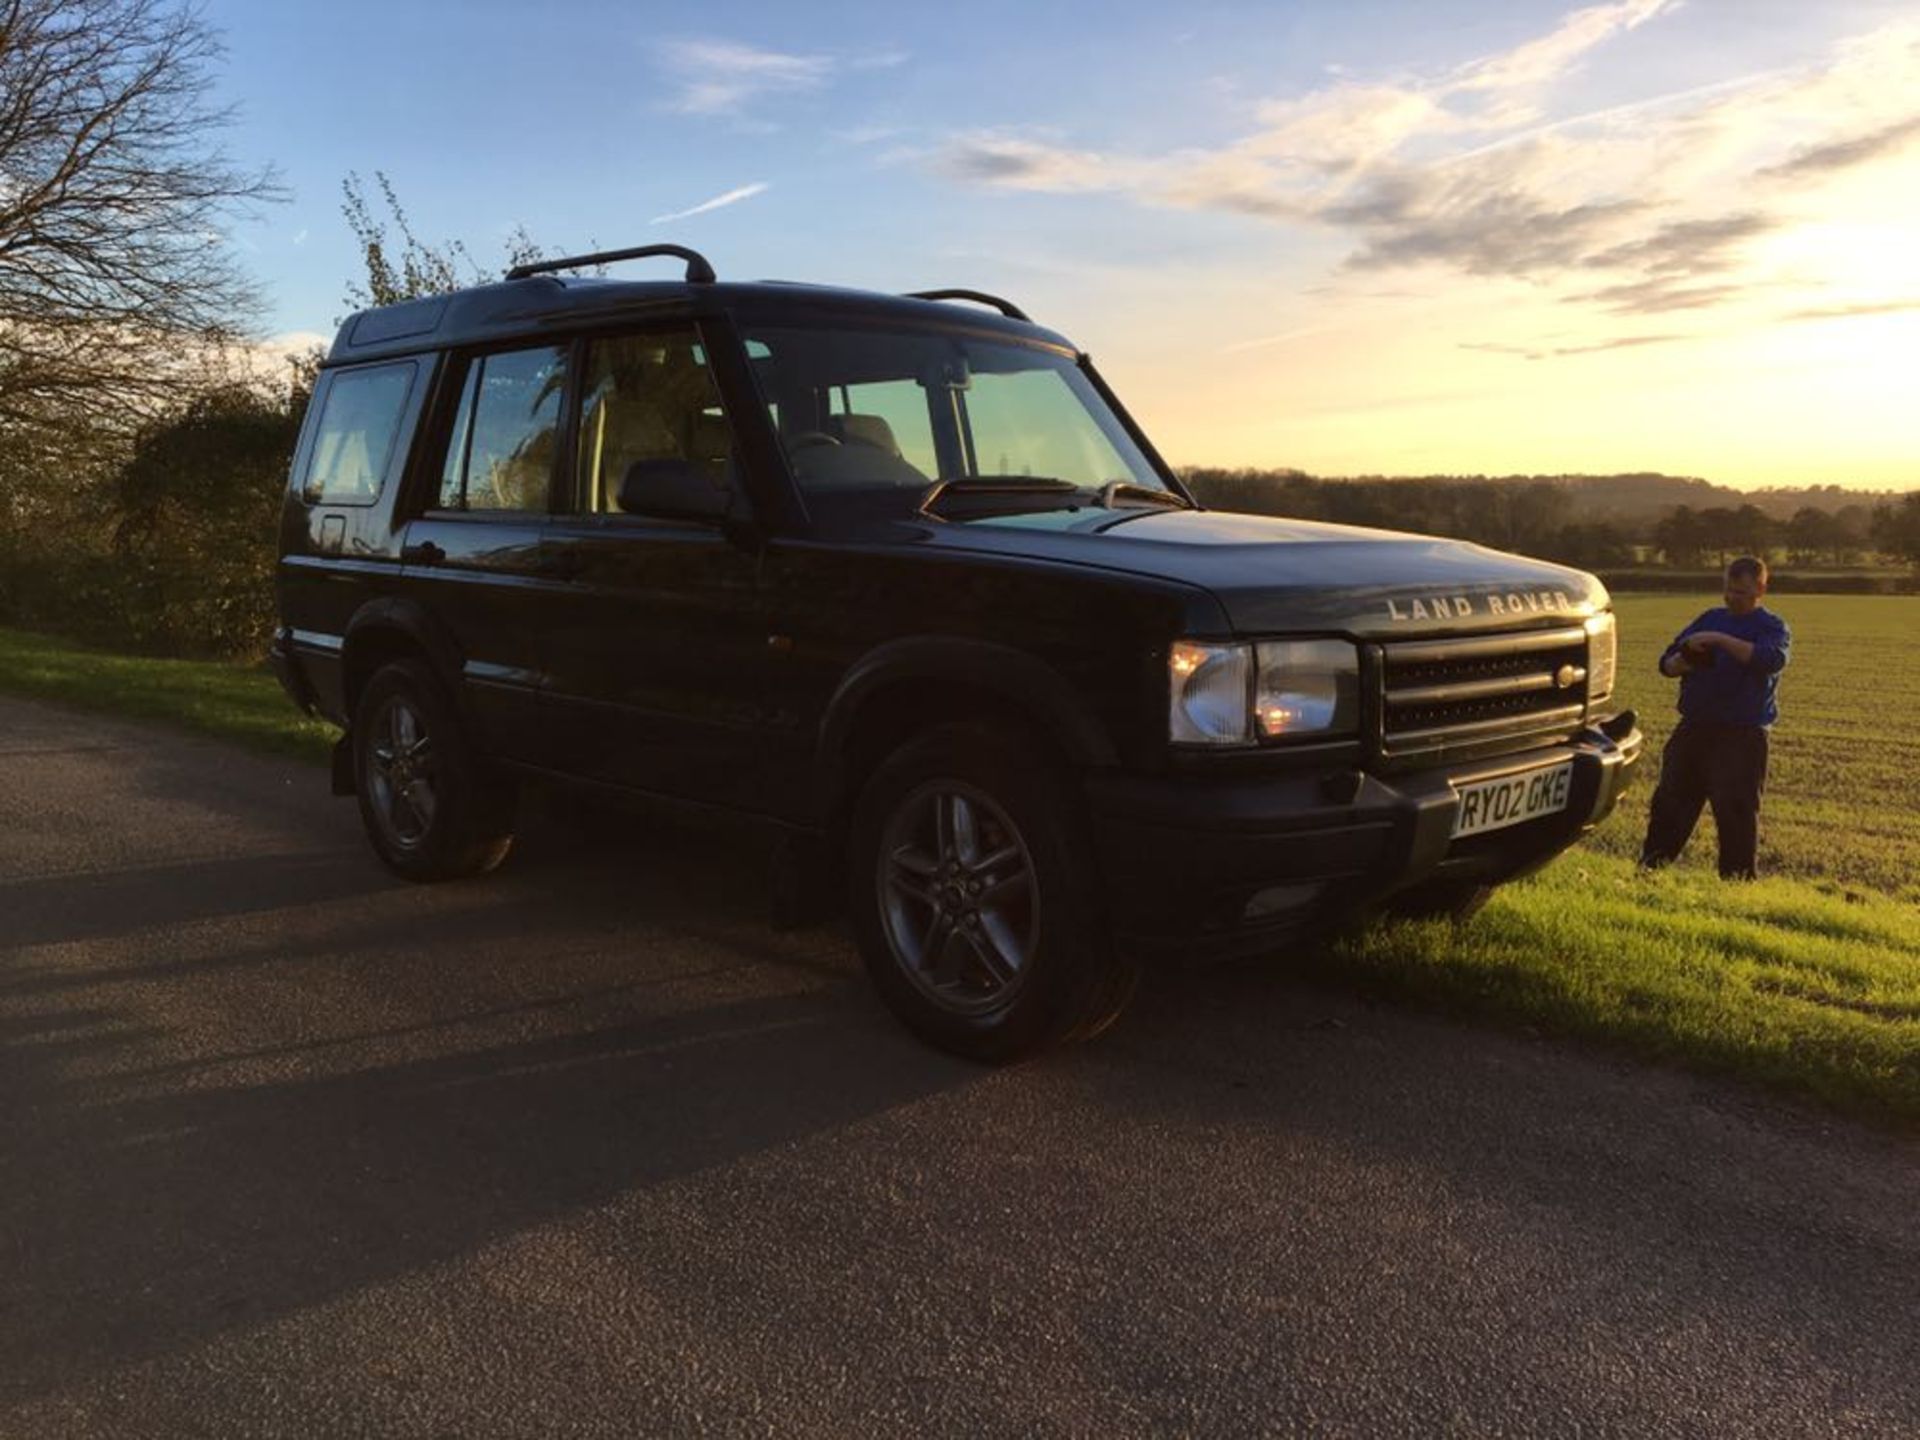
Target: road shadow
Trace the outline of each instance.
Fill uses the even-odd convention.
[[[634,815],[599,812],[583,827],[572,807],[534,798],[516,857],[484,882],[416,888],[390,878],[318,798],[252,800],[243,776],[201,800],[216,820],[226,805],[285,850],[21,879],[0,888],[0,1154],[0,1401],[20,1401],[468,1256],[492,1242],[621,1195],[743,1160],[969,1083],[981,1072],[918,1046],[880,1009],[849,950],[830,936],[779,936],[765,929],[766,853],[759,843]],[[127,768],[135,784],[197,793],[196,760],[155,755]]]
[[[767,932],[764,856],[757,844],[654,817],[599,813],[587,827],[534,810],[509,866],[481,883],[411,888],[378,870],[345,803],[256,795],[238,766],[203,803],[275,838],[283,866],[174,861],[152,896],[103,873],[111,914],[93,915],[86,886],[48,876],[37,949],[17,966],[0,957],[0,1401],[46,1397],[126,1363],[172,1354],[452,1263],[530,1228],[972,1087],[983,1073],[922,1049],[881,1010],[843,941]],[[1291,977],[1285,957],[1155,972],[1109,1036],[1007,1076],[995,1106],[966,1094],[942,1138],[987,1151],[996,1212],[1039,1216],[1020,1256],[1059,1278],[1075,1324],[1097,1276],[1125,1294],[1140,1261],[1196,1279],[1195,1311],[1232,1292],[1204,1343],[1178,1348],[1132,1327],[1147,1303],[1096,1307],[1078,1355],[1114,1369],[1094,1391],[1167,1403],[1221,1383],[1207,1366],[1234,1357],[1265,1384],[1314,1326],[1372,1305],[1401,1314],[1416,1338],[1473,1318],[1482,1336],[1519,1322],[1592,1343],[1602,1365],[1652,1331],[1680,1357],[1691,1335],[1757,1336],[1750,1364],[1794,1382],[1814,1353],[1870,1415],[1914,1409],[1916,1329],[1859,1317],[1911,1316],[1920,1166],[1872,1136],[1757,1116],[1712,1084],[1413,1016]],[[1403,1251],[1438,1250],[1459,1290],[1416,1294],[1395,1273]],[[953,1235],[980,1223],[966,1185],[932,1185],[918,1203],[950,1208]],[[138,782],[195,794],[197,763],[161,759]],[[1333,1240],[1375,1268],[1317,1273],[1301,1259]],[[1409,1343],[1397,1358],[1438,1381],[1454,1355]],[[229,894],[222,873],[261,890]],[[1194,1428],[1170,1407],[1164,1429]]]

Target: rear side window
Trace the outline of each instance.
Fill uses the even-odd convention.
[[[447,509],[545,512],[559,435],[567,351],[563,346],[485,354],[470,361],[442,468],[438,506]]]
[[[410,361],[334,373],[329,382],[316,428],[303,493],[309,503],[366,504],[378,499],[394,459],[394,451],[416,375],[417,363]]]

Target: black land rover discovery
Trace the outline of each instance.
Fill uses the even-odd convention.
[[[280,542],[277,672],[297,702],[342,726],[334,788],[357,796],[373,848],[401,876],[430,881],[488,870],[509,846],[517,782],[536,776],[718,808],[779,826],[801,898],[823,913],[843,904],[874,982],[901,1019],[935,1044],[987,1059],[1094,1032],[1120,1009],[1144,952],[1270,946],[1307,926],[1369,908],[1465,914],[1497,883],[1539,866],[1607,814],[1642,746],[1631,712],[1611,713],[1616,641],[1607,592],[1592,575],[1442,539],[1201,510],[1075,347],[1004,301],[965,290],[895,297],[784,283],[723,284],[693,251],[655,246],[516,270],[503,283],[358,313],[343,325],[322,371],[292,468]],[[687,261],[681,282],[625,283],[555,274],[584,264],[665,253]]]

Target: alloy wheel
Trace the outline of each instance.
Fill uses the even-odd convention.
[[[424,718],[406,697],[397,695],[389,699],[377,714],[368,754],[368,787],[374,811],[392,842],[406,850],[419,846],[430,832],[438,806],[434,749]]]
[[[975,1015],[1003,1007],[1026,980],[1039,937],[1040,897],[1033,860],[1016,824],[988,794],[959,781],[942,779],[925,783],[904,796],[884,825],[876,878],[884,933],[899,969],[931,1000],[953,1014]]]

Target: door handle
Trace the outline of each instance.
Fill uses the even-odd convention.
[[[437,564],[446,558],[446,552],[431,540],[402,546],[400,557],[403,563]]]

